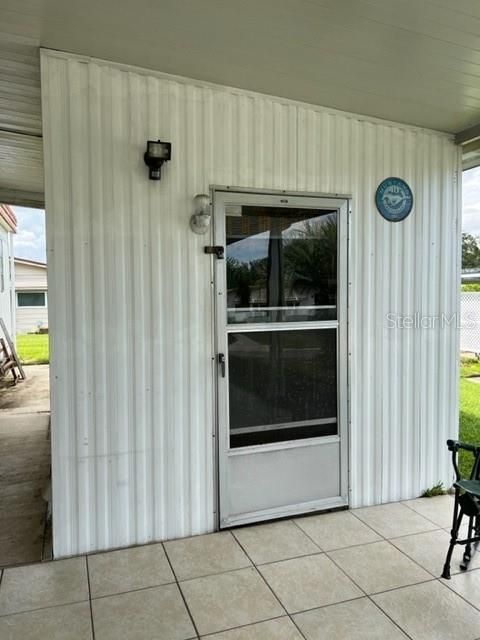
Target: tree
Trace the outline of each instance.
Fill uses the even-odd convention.
[[[296,234],[286,242],[284,251],[286,276],[292,289],[308,293],[313,293],[315,305],[330,304],[335,299],[336,287],[337,235],[336,219],[327,219],[320,221],[306,221],[301,229],[297,230]]]
[[[468,233],[462,233],[462,269],[475,268],[480,268],[480,238]]]

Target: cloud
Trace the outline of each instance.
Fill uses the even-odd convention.
[[[44,210],[19,207],[13,207],[18,220],[17,233],[14,237],[14,253],[16,257],[24,258],[42,262],[46,261],[45,217]]]
[[[463,199],[462,218],[462,230],[476,236],[480,236],[480,167],[463,172],[462,183],[463,187],[462,192]]]

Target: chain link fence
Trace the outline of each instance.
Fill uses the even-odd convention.
[[[460,348],[462,352],[471,352],[480,354],[480,292],[461,292],[461,323]]]

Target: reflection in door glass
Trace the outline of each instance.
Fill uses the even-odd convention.
[[[228,336],[230,447],[237,447],[331,435],[337,434],[336,349],[336,329],[309,329],[300,330],[231,332]]]
[[[226,207],[227,279],[228,324],[259,322],[315,321],[336,319],[337,267],[337,212],[325,210],[230,205]]]

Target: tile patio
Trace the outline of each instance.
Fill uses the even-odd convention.
[[[459,554],[453,560],[451,581],[439,580],[448,542],[448,524],[452,506],[451,497],[438,497],[335,513],[303,517],[192,538],[57,561],[4,569],[0,584],[0,637],[4,640],[157,640],[189,640],[195,638],[218,640],[480,640],[480,553],[468,573],[459,572]]]

